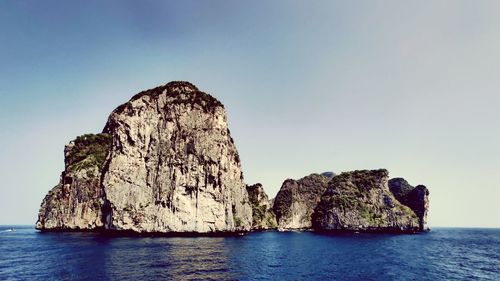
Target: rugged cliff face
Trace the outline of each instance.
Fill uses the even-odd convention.
[[[109,160],[106,165],[102,183],[106,198],[106,228],[110,229],[155,232],[197,232],[238,231],[251,230],[252,213],[243,179],[238,153],[228,130],[226,113],[224,108],[218,100],[200,91],[192,84],[176,82],[138,94],[127,103],[119,107],[112,113],[104,130],[114,138]]]
[[[410,232],[415,231],[421,231],[418,216],[408,207],[400,203],[394,196],[389,189],[388,184],[388,170],[381,169],[370,171],[366,170],[343,173],[337,176],[333,177],[315,210],[313,216],[313,225],[314,229],[324,231],[358,230],[361,231],[406,231]]]
[[[303,229],[307,229],[311,228],[311,216],[321,196],[326,189],[330,178],[326,176],[317,174],[312,174],[298,180],[288,179],[284,181],[280,190],[274,200],[273,208],[278,223],[278,227],[280,230]]]
[[[427,224],[427,213],[429,205],[428,197],[429,193],[428,189],[424,185],[419,185],[415,187],[411,186],[405,179],[401,178],[396,178],[389,180],[388,184],[390,190],[398,201],[412,209],[419,219],[419,227],[422,231],[428,229]]]
[[[219,101],[186,82],[172,82],[163,86],[139,93],[130,100],[113,111],[101,135],[110,137],[111,145],[100,156],[98,166],[84,166],[76,173],[67,167],[60,184],[54,188],[44,200],[37,225],[38,229],[59,229],[72,228],[93,229],[101,227],[110,230],[127,230],[137,232],[208,232],[249,231],[252,223],[252,211],[243,179],[239,157],[228,128],[225,109]],[[89,149],[85,144],[74,151],[82,154]],[[73,225],[74,217],[89,217],[78,224]],[[67,184],[65,179],[69,174],[72,179]]]
[[[249,199],[252,206],[252,214],[253,218],[252,225],[252,229],[257,230],[275,229],[277,226],[276,218],[272,210],[272,206],[270,201],[261,184],[257,183],[246,187],[249,195]]]
[[[236,232],[265,229],[299,229],[369,231],[425,231],[429,192],[425,186],[412,186],[399,177],[388,182],[388,171],[382,170],[349,172],[336,175],[331,172],[310,175],[298,180],[286,179],[275,199],[269,200],[260,184],[245,186],[239,156],[229,131],[225,109],[219,101],[187,82],[173,82],[139,93],[111,113],[102,134],[80,136],[65,147],[65,169],[58,184],[44,197],[35,228],[43,230],[98,230],[167,233],[174,232],[212,233],[217,232]]]
[[[111,137],[107,134],[103,134],[93,135],[91,134],[78,137],[65,147],[65,170],[62,174],[59,184],[52,189],[43,200],[35,228],[44,230],[53,229],[65,229],[72,230],[95,229],[103,226],[101,209],[103,202],[100,182],[102,167],[109,150],[111,143]]]

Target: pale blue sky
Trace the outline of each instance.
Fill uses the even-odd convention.
[[[301,177],[313,172],[387,168],[393,177],[405,177],[413,184],[426,184],[431,192],[430,226],[477,226],[500,227],[500,53],[500,1],[184,1],[180,3],[161,1],[33,1],[1,0],[0,8],[0,224],[34,224],[42,197],[55,185],[62,170],[64,145],[79,134],[100,132],[112,110],[138,92],[174,80],[187,80],[221,100],[228,110],[231,131],[240,152],[246,183],[262,182],[271,196],[275,195],[284,179]]]

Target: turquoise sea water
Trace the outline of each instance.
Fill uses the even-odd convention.
[[[83,233],[41,233],[30,227],[15,227],[16,231],[9,231],[10,226],[0,226],[0,280],[211,280],[458,280],[500,280],[500,229],[435,228],[429,233],[410,235],[378,234],[355,234],[327,235],[310,232],[258,232],[239,237],[112,237],[99,234]]]

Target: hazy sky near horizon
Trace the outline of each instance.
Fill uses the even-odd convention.
[[[100,132],[110,112],[138,92],[175,80],[187,80],[219,99],[227,107],[230,128],[240,154],[246,183],[261,182],[272,198],[286,178],[299,178],[314,172],[388,168],[392,177],[404,177],[412,184],[426,184],[430,190],[431,207],[429,215],[430,226],[467,226],[500,227],[500,1],[178,1],[31,1],[3,0],[0,6],[0,224],[35,224],[41,199],[58,181],[63,169],[63,146],[80,134]]]

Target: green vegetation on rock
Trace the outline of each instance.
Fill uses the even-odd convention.
[[[249,200],[252,208],[252,228],[261,230],[266,229],[273,229],[277,227],[276,219],[271,207],[268,197],[260,183],[259,183],[245,187],[246,188],[249,196]]]
[[[141,98],[147,96],[155,100],[161,93],[166,92],[168,97],[171,98],[170,103],[176,105],[180,104],[189,105],[199,105],[201,109],[208,113],[214,113],[215,107],[224,107],[222,103],[218,100],[205,92],[199,91],[197,87],[190,83],[185,81],[173,81],[161,86],[140,92],[131,98],[130,101],[121,105],[115,109],[115,113],[120,113],[131,108],[131,104],[130,102]],[[190,90],[178,90],[182,88]]]
[[[283,229],[305,229],[311,227],[311,216],[315,207],[321,196],[327,188],[330,179],[326,176],[314,173],[298,180],[288,179],[284,181],[274,201],[273,209],[278,223],[278,228]]]
[[[387,185],[388,177],[388,171],[384,169],[378,170],[363,170],[343,173],[332,178],[328,185],[328,187],[317,206],[313,215],[313,227],[318,230],[375,230],[385,229],[398,231],[403,230],[415,231],[419,229],[418,219],[415,213],[396,199],[390,191]]]
[[[65,152],[66,171],[77,172],[86,169],[91,169],[95,167],[100,171],[101,170],[111,146],[111,135],[102,133],[104,134],[86,134],[78,137],[66,147]],[[88,171],[87,173],[88,177],[90,175]]]

